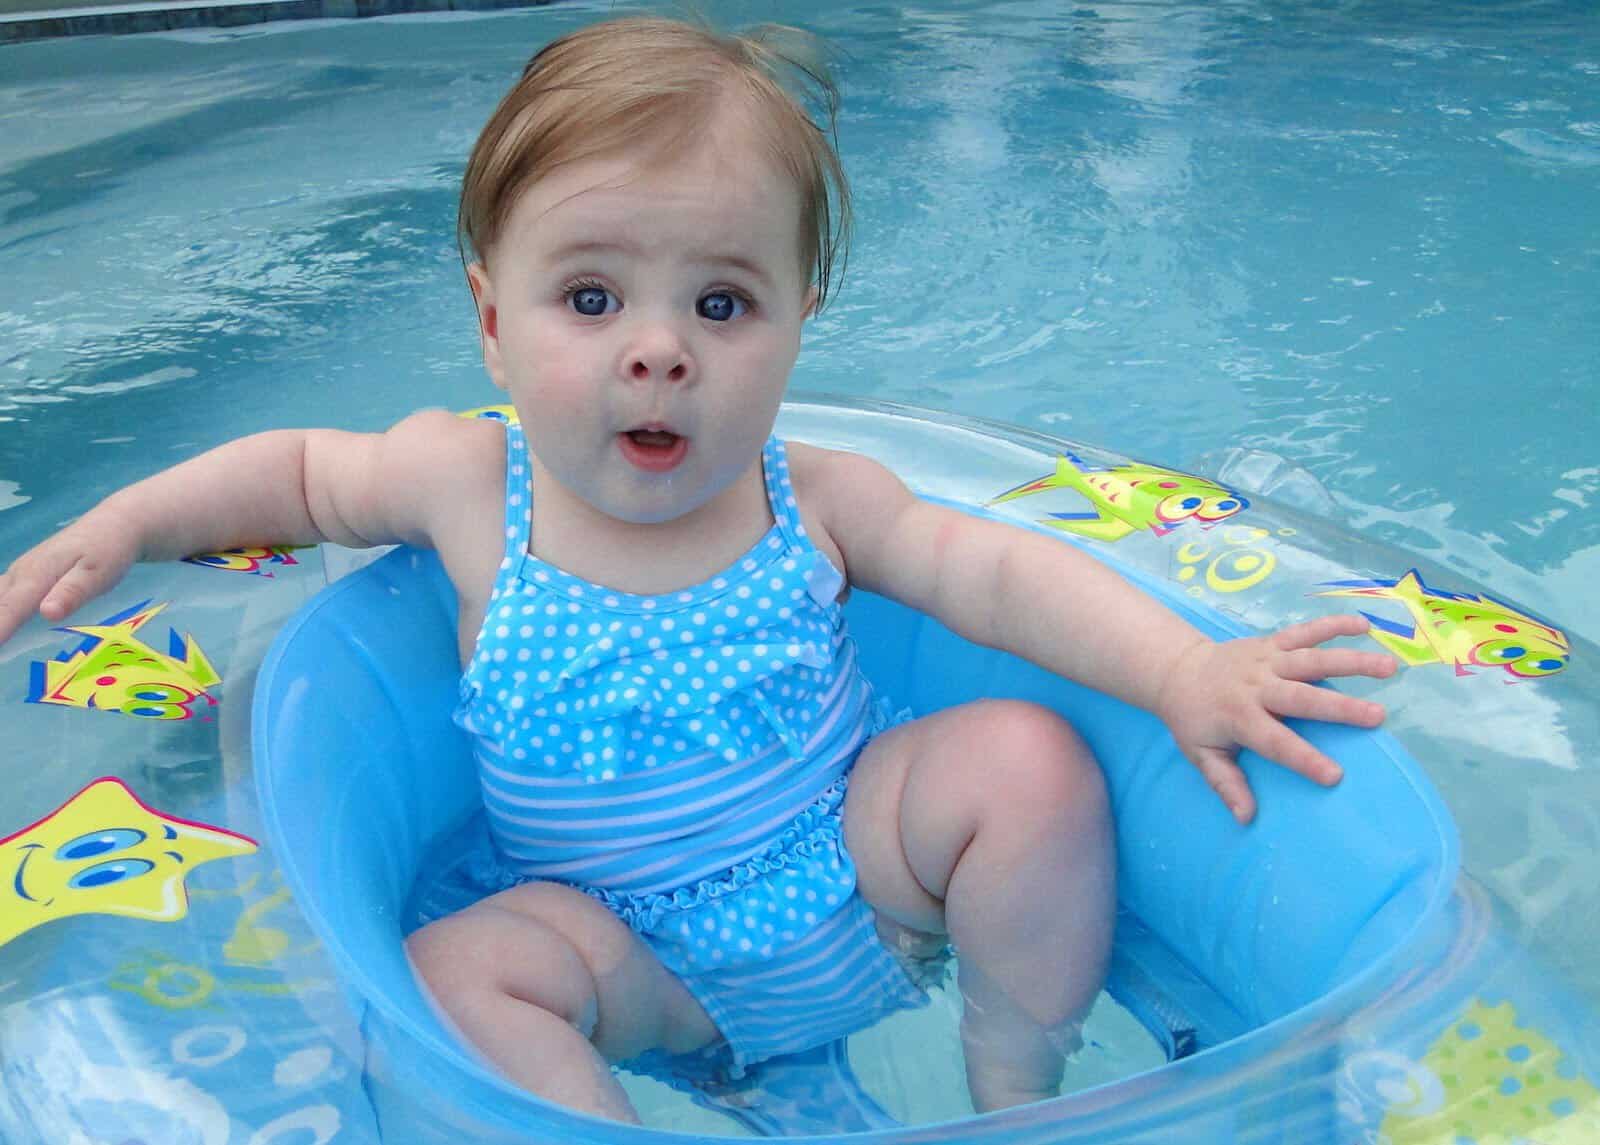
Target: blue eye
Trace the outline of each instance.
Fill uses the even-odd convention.
[[[616,300],[605,288],[593,286],[580,286],[568,294],[570,306],[579,314],[588,317],[598,317],[614,310],[611,304]]]
[[[145,833],[134,829],[108,829],[75,838],[59,847],[55,856],[59,861],[79,861],[130,848],[144,841],[147,837]]]
[[[154,869],[154,863],[143,859],[131,858],[98,864],[75,874],[68,882],[68,886],[74,889],[91,889],[125,881],[143,875]]]
[[[724,322],[740,316],[746,311],[746,302],[728,291],[718,291],[709,294],[700,299],[697,308],[699,314],[703,317],[716,322]]]

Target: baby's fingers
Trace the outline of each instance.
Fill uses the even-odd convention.
[[[0,643],[9,638],[36,610],[47,620],[56,621],[64,618],[84,602],[109,588],[126,570],[130,560],[112,559],[85,554],[78,546],[47,543],[19,558],[0,579]]]
[[[63,619],[89,600],[105,591],[120,578],[125,566],[114,566],[101,559],[90,556],[82,556],[75,560],[46,591],[39,603],[39,612],[47,619],[53,621]]]
[[[0,642],[7,640],[34,612],[64,570],[53,570],[48,566],[24,557],[0,578]]]
[[[1255,751],[1262,756],[1324,786],[1332,785],[1342,779],[1343,771],[1337,763],[1306,740],[1272,716],[1262,713],[1259,720],[1251,724],[1239,737],[1242,745]]]
[[[1202,747],[1195,750],[1191,758],[1198,770],[1240,824],[1246,824],[1254,817],[1256,810],[1255,800],[1244,774],[1231,753],[1213,747]]]
[[[1382,679],[1393,675],[1399,666],[1395,658],[1384,653],[1346,648],[1302,648],[1281,653],[1274,664],[1281,676],[1291,680],[1309,682],[1336,677],[1365,676]]]
[[[1289,626],[1274,634],[1271,638],[1278,648],[1287,651],[1313,647],[1340,636],[1362,635],[1370,629],[1370,623],[1358,614],[1342,613],[1324,616]]]
[[[1383,705],[1332,690],[1284,679],[1270,684],[1263,694],[1263,703],[1269,711],[1280,717],[1296,717],[1363,727],[1376,727],[1384,721],[1386,711]]]
[[[29,596],[25,587],[19,584],[14,574],[9,571],[0,575],[0,644],[9,638],[33,612],[38,598]]]

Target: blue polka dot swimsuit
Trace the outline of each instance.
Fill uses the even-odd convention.
[[[702,584],[662,595],[631,595],[578,578],[529,554],[528,454],[520,427],[507,426],[506,548],[454,717],[472,737],[494,856],[485,892],[540,878],[574,885],[600,900],[635,931],[702,1004],[723,1035],[735,1070],[771,1056],[811,1048],[871,1024],[889,1012],[926,1003],[926,996],[876,936],[871,910],[855,891],[856,871],[841,839],[841,813],[849,770],[867,739],[893,722],[860,672],[837,598],[844,578],[807,537],[792,493],[782,441],[768,440],[762,462],[774,524],[740,560]]]

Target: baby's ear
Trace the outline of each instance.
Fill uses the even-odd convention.
[[[502,389],[506,388],[502,366],[503,362],[498,337],[498,312],[494,297],[494,289],[486,267],[482,262],[474,262],[467,267],[467,273],[477,310],[480,328],[480,337],[485,367],[495,385]]]
[[[811,284],[808,288],[804,298],[801,317],[803,321],[814,316],[820,293],[817,285]]]

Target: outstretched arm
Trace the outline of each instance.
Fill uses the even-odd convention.
[[[0,643],[9,638],[36,609],[50,621],[59,620],[118,582],[135,561],[173,559],[191,554],[255,544],[310,544],[327,540],[358,547],[401,540],[426,543],[426,510],[415,476],[424,438],[449,429],[450,415],[436,412],[414,415],[384,434],[361,434],[327,430],[270,431],[233,441],[110,495],[77,520],[19,557],[0,578]]]
[[[1282,717],[1302,717],[1367,726],[1380,723],[1385,713],[1379,704],[1313,686],[1316,680],[1345,675],[1389,676],[1396,664],[1382,653],[1317,647],[1330,638],[1364,632],[1367,622],[1355,616],[1325,617],[1266,636],[1217,643],[1076,547],[1027,529],[977,518],[916,499],[888,470],[864,457],[832,453],[818,466],[820,502],[827,529],[844,554],[851,582],[920,609],[972,641],[1005,650],[1157,714],[1171,729],[1179,746],[1241,823],[1254,817],[1256,803],[1234,755],[1245,746],[1324,785],[1338,782],[1339,765],[1281,723]]]

